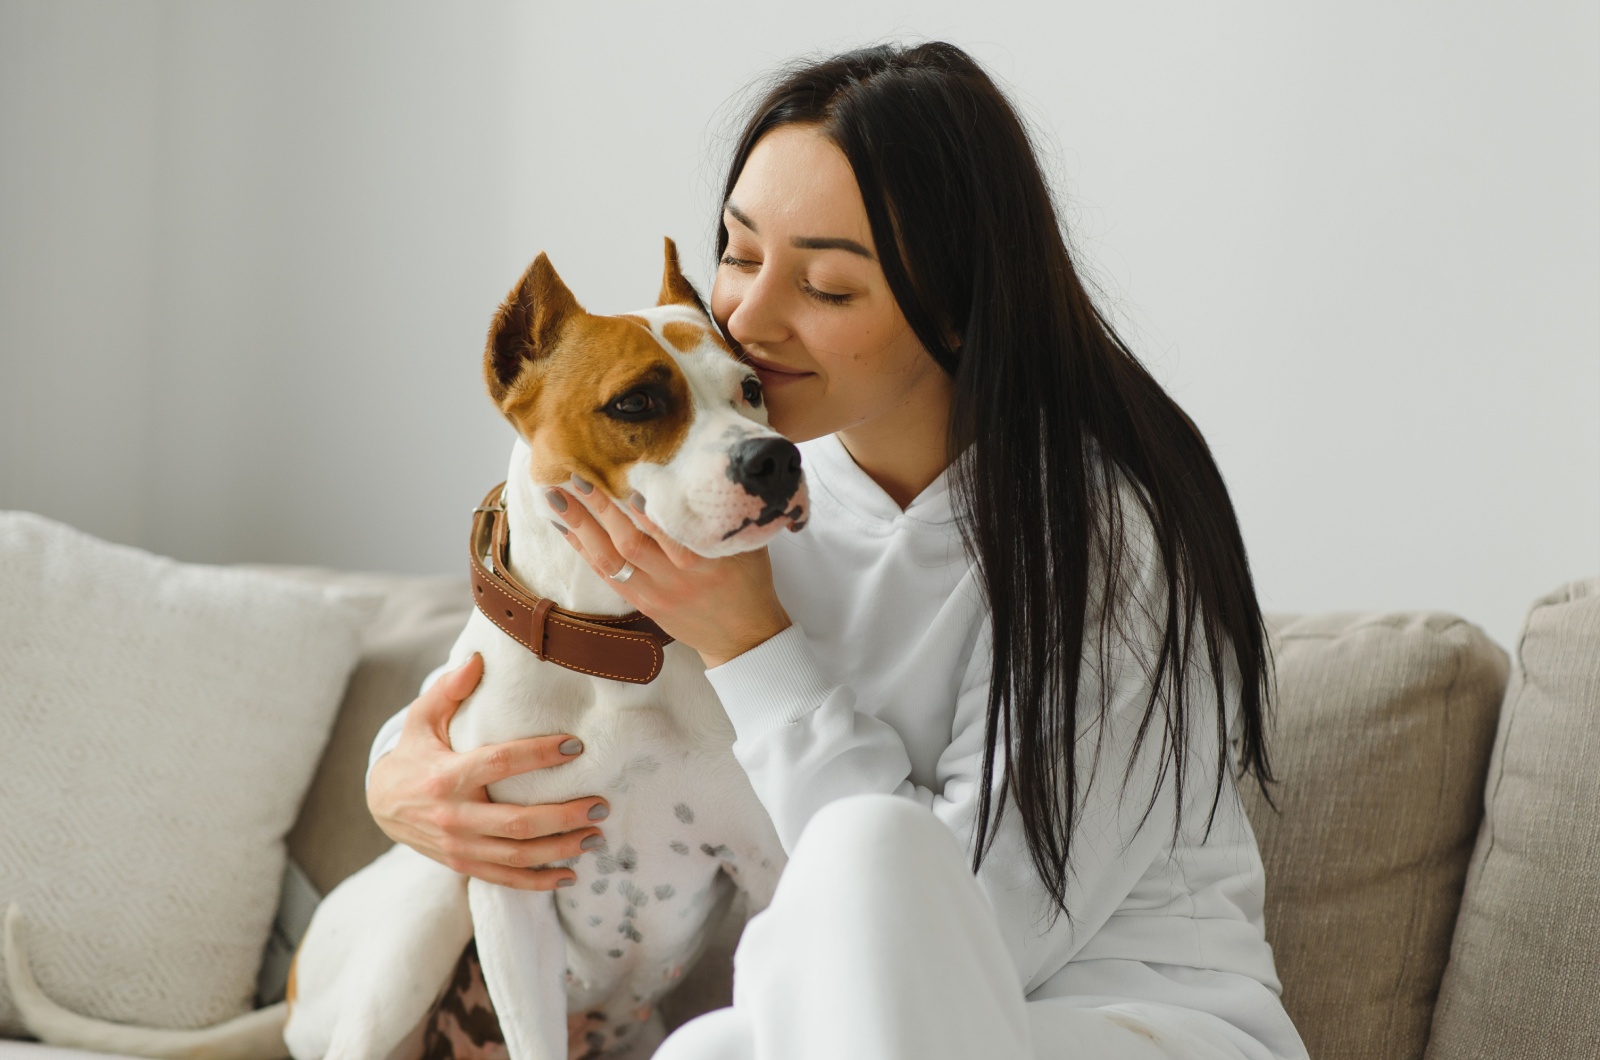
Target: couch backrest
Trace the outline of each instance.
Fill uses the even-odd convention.
[[[1600,577],[1569,584],[1533,604],[1517,644],[1517,663],[1506,697],[1485,793],[1486,811],[1474,850],[1447,973],[1441,989],[1428,1060],[1600,1057]]]
[[[1267,931],[1285,988],[1283,1000],[1315,1060],[1418,1060],[1423,1054],[1468,860],[1481,813],[1481,793],[1507,673],[1506,654],[1475,627],[1446,614],[1392,614],[1270,617],[1279,691],[1274,750],[1276,811],[1251,782],[1242,791],[1267,870]]]

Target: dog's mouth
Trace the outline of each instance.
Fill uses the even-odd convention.
[[[722,540],[729,540],[752,526],[765,527],[782,517],[790,520],[788,529],[792,532],[798,532],[806,526],[806,516],[804,504],[796,502],[792,507],[775,506],[765,510],[758,516],[753,518],[749,517],[744,518],[740,525],[724,534]]]

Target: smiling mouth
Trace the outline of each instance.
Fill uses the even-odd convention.
[[[780,367],[755,357],[742,347],[739,348],[739,356],[742,361],[759,372],[785,376],[795,376],[808,375],[813,373]]]
[[[803,506],[798,504],[788,510],[772,509],[762,513],[758,518],[745,518],[741,525],[725,534],[721,540],[727,540],[751,526],[763,527],[782,517],[790,517],[792,521],[790,529],[796,533],[805,527]]]

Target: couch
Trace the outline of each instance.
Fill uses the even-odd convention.
[[[1267,922],[1291,1011],[1315,1060],[1438,1060],[1600,1057],[1600,757],[1600,577],[1571,583],[1533,603],[1512,653],[1460,618],[1434,613],[1268,616],[1278,689],[1274,762],[1279,781],[1268,793],[1248,783],[1244,795],[1268,866]],[[264,944],[256,1002],[280,997],[288,952],[317,898],[389,845],[366,814],[362,789],[367,750],[378,724],[412,698],[423,676],[443,658],[470,607],[464,580],[273,567],[268,575],[339,590],[365,601],[357,660],[287,840],[289,862],[276,920]],[[731,953],[741,921],[736,917],[664,1011],[673,1024],[728,997]],[[69,1051],[12,1039],[0,1042],[0,1060],[70,1060]]]

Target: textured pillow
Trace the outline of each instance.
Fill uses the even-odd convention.
[[[1272,747],[1279,784],[1272,791],[1281,813],[1270,808],[1250,781],[1242,793],[1262,849],[1267,874],[1266,927],[1284,986],[1284,1003],[1317,1060],[1406,1060],[1423,1055],[1433,1002],[1444,967],[1466,865],[1481,812],[1480,797],[1507,667],[1505,654],[1476,628],[1449,615],[1405,615],[1331,615],[1271,619],[1279,689],[1278,722]]]
[[[40,988],[64,1006],[94,1017],[161,1027],[194,1027],[229,1018],[249,1008],[283,870],[284,841],[318,758],[358,648],[357,631],[372,602],[254,572],[182,564],[102,541],[27,513],[0,513],[0,909],[15,901],[25,913],[25,940]],[[8,990],[0,981],[0,1032],[22,1033]]]
[[[1472,859],[1428,1053],[1431,1060],[1484,1057],[1572,1058],[1600,1056],[1600,577],[1569,584],[1533,604],[1518,643],[1518,665],[1507,692],[1485,794],[1486,811]]]
[[[382,723],[415,698],[426,675],[446,661],[449,650],[465,626],[474,606],[466,577],[347,573],[317,568],[258,568],[319,585],[374,595],[382,602],[362,632],[361,658],[352,675],[330,737],[298,817],[288,837],[288,851],[322,895],[393,845],[371,818],[365,800],[365,776],[373,740]]]

